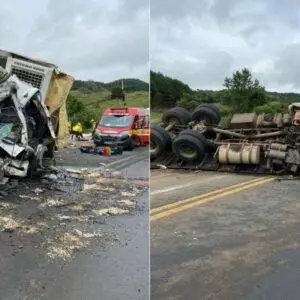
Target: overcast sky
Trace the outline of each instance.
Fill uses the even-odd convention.
[[[149,0],[69,0],[65,1],[59,0],[12,0],[8,1],[2,1],[0,13],[0,49],[7,50],[39,58],[55,64],[78,79],[90,79],[107,82],[124,77],[144,79],[148,81],[149,69],[148,63],[149,59]]]
[[[300,0],[194,0],[151,0],[151,69],[162,72],[172,77],[182,80],[193,88],[208,89],[221,89],[225,75],[231,75],[233,71],[246,67],[253,71],[255,75],[268,90],[285,91],[295,91],[300,92]]]

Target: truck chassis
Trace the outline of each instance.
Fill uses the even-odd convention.
[[[213,104],[201,104],[192,114],[183,108],[177,107],[164,111],[161,124],[151,126],[151,146],[150,150],[151,162],[151,168],[158,168],[162,166],[175,169],[204,170],[258,174],[288,174],[299,175],[300,171],[300,103],[294,103],[289,106],[286,114],[278,113],[269,115],[265,114],[258,115],[254,113],[240,114],[234,114],[230,116],[225,126],[220,126],[221,115],[217,107]]]

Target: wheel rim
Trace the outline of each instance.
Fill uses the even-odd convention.
[[[197,155],[197,150],[193,147],[189,145],[184,145],[184,144],[179,146],[179,151],[182,157],[186,158],[187,159],[194,159]]]
[[[152,154],[156,152],[157,150],[157,143],[155,141],[151,140],[150,143],[150,153]]]

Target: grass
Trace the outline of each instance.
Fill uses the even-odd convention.
[[[160,112],[154,111],[151,110],[151,119],[152,121],[161,120],[162,114],[164,113]]]
[[[102,101],[109,98],[111,92],[107,91],[92,93],[85,93],[75,90],[77,91],[71,91],[71,94],[76,97],[76,98],[82,102],[87,105],[93,105],[93,103],[98,103],[96,102]]]
[[[71,93],[80,101],[86,105],[89,108],[96,112],[100,116],[106,108],[111,107],[123,107],[123,103],[118,100],[113,100],[109,99],[110,95],[110,92],[104,91],[105,92],[89,93],[83,93],[79,91],[72,91]],[[126,100],[127,107],[138,107],[149,108],[149,93],[144,91],[136,92],[126,94]]]

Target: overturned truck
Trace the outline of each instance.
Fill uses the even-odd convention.
[[[165,111],[160,124],[151,126],[150,146],[151,168],[163,166],[170,168],[178,168],[250,173],[265,174],[289,174],[300,175],[300,103],[294,103],[288,106],[286,113],[262,114],[251,113],[235,114],[231,115],[223,126],[220,125],[221,115],[217,106],[213,104],[202,104],[191,113],[182,107],[175,107]]]
[[[41,100],[41,95],[40,90],[20,80],[17,76],[6,71],[4,68],[0,67],[0,181],[4,180],[5,176],[25,177],[31,175],[39,169],[42,169],[53,163],[55,143],[55,136],[49,112],[46,106]]]

